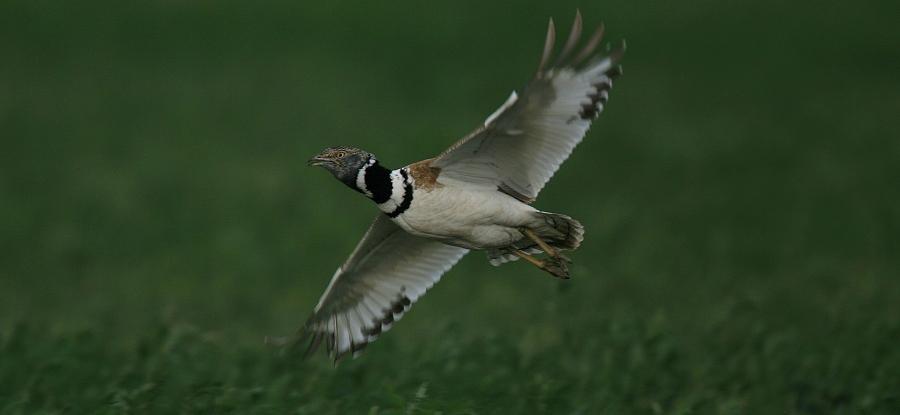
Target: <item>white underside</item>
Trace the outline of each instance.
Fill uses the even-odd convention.
[[[534,214],[537,210],[499,191],[448,179],[440,178],[437,186],[429,191],[419,188],[415,189],[412,203],[409,209],[393,220],[403,229],[414,235],[439,240],[445,243],[469,249],[482,250],[506,247],[525,237],[519,230],[534,220]]]

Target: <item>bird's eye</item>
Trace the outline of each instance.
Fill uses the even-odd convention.
[[[346,155],[346,153],[342,151],[338,152],[337,152],[335,156],[338,158],[344,158]]]

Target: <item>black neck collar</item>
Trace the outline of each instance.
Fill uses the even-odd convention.
[[[366,195],[379,204],[387,202],[391,198],[392,192],[392,188],[391,171],[383,166],[375,159],[370,159],[368,163],[361,168],[363,180],[359,180],[359,174],[351,187]]]

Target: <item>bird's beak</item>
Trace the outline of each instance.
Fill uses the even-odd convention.
[[[317,156],[309,160],[308,161],[308,166],[320,166],[331,162],[331,160]]]

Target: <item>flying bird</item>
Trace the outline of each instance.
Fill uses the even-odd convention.
[[[537,73],[519,96],[514,90],[507,100],[476,129],[438,156],[395,169],[387,168],[374,154],[354,147],[329,147],[308,161],[310,165],[323,167],[341,182],[375,202],[380,212],[349,258],[336,271],[313,313],[294,338],[297,343],[309,341],[307,356],[324,342],[335,361],[349,354],[355,355],[403,316],[413,304],[470,250],[485,251],[492,266],[521,259],[558,278],[569,278],[569,259],[561,253],[577,249],[583,241],[584,227],[578,221],[566,215],[541,211],[532,206],[543,187],[584,137],[594,119],[604,110],[614,80],[621,72],[619,62],[624,52],[624,42],[606,53],[595,53],[604,33],[602,24],[579,49],[583,21],[579,11],[561,51],[554,59],[555,29],[551,18]],[[283,338],[268,340],[279,345],[289,342]]]

